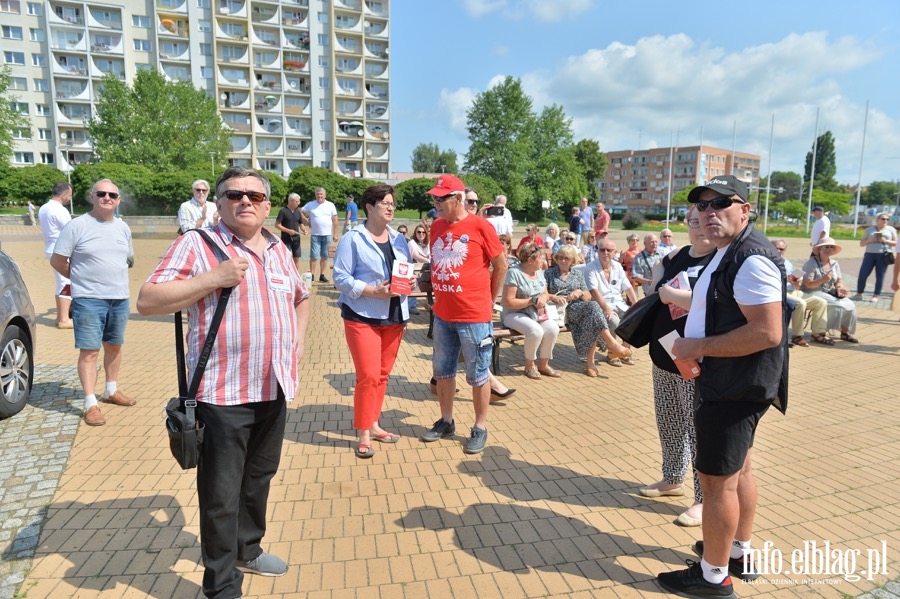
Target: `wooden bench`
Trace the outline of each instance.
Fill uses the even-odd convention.
[[[498,322],[494,322],[492,334],[492,347],[491,368],[493,373],[497,376],[500,366],[500,357],[499,352],[501,343],[505,341],[511,343],[524,339],[524,335],[517,331],[509,328]],[[560,333],[570,332],[569,326],[564,326],[560,328]]]

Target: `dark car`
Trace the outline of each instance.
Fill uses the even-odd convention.
[[[21,411],[30,396],[34,377],[35,316],[32,302],[18,266],[13,259],[0,249],[0,332],[3,336],[0,340],[0,418],[7,418]]]

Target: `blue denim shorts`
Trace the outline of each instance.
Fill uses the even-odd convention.
[[[312,235],[310,245],[310,260],[328,258],[328,249],[331,238],[329,235]]]
[[[89,350],[96,350],[101,348],[102,342],[117,345],[124,345],[124,333],[129,317],[129,299],[74,298],[72,302],[72,318],[74,326],[75,348]]]
[[[461,323],[445,321],[435,315],[433,337],[433,373],[436,380],[456,377],[460,351],[463,355],[466,372],[466,382],[471,385],[478,386],[488,383],[490,375],[489,369],[492,350],[492,323]]]

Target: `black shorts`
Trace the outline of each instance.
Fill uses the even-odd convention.
[[[725,476],[733,474],[741,470],[749,450],[753,445],[757,425],[771,404],[764,402],[745,402],[713,401],[705,402],[701,400],[695,410],[694,417],[697,444],[696,461],[696,469],[703,474],[715,476]]]
[[[301,236],[297,235],[292,237],[282,237],[282,240],[285,244],[291,251],[293,258],[302,258],[301,245]]]

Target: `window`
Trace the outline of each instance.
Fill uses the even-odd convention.
[[[329,120],[320,120],[320,128],[322,131],[329,132],[332,130],[331,121]]]
[[[0,29],[0,34],[1,32],[4,39],[19,40],[23,40],[23,31],[22,27],[15,26],[3,25]]]
[[[27,91],[27,79],[22,77],[11,77],[10,80],[9,89],[14,90]]]
[[[319,23],[323,23],[324,24],[328,23],[328,14],[324,12],[318,12],[317,15],[317,19]]]
[[[143,15],[132,15],[132,23],[134,27],[141,28],[150,28],[150,21],[149,16]]]
[[[32,53],[32,65],[39,67],[46,67],[46,55],[39,53]]]
[[[136,66],[136,72],[148,71],[152,69],[153,68],[151,64],[147,63],[136,63],[135,68]]]
[[[37,42],[42,42],[46,41],[45,31],[40,29],[30,29],[30,40]]]
[[[9,105],[12,112],[18,113],[22,115],[28,115],[29,113],[28,104],[23,102],[11,101]]]
[[[0,0],[0,12],[19,14],[21,13],[21,6],[19,0]]]
[[[39,140],[53,140],[53,134],[52,130],[48,129],[39,129]]]
[[[330,78],[326,77],[320,77],[319,80],[319,88],[323,89],[327,89],[330,88]]]
[[[201,77],[208,79],[209,79],[213,78],[214,74],[214,69],[211,67],[201,67]]]
[[[320,141],[320,146],[323,151],[331,151],[331,142],[329,141]]]
[[[25,56],[24,52],[18,52],[4,51],[4,61],[6,64],[25,65]]]
[[[198,23],[198,30],[202,32],[210,32],[211,30],[211,26],[210,21],[202,20],[201,19]]]
[[[328,46],[329,44],[329,36],[326,34],[318,34],[317,39],[319,45],[324,46]]]
[[[151,46],[149,40],[134,39],[133,42],[133,46],[135,51],[146,52],[150,52]]]
[[[50,165],[54,164],[54,157],[52,153],[42,153],[40,154],[41,158],[41,163],[44,164],[50,164]]]
[[[212,45],[208,43],[200,43],[199,45],[200,55],[211,56],[212,54]]]
[[[329,99],[320,99],[319,102],[320,108],[324,110],[330,110],[331,108],[331,100]]]
[[[35,91],[46,92],[50,91],[49,81],[46,79],[34,79],[33,82]]]
[[[22,140],[22,139],[26,140],[31,139],[31,133],[30,129],[24,128],[14,128],[12,132],[13,134],[13,139],[18,139]]]
[[[318,58],[318,62],[319,66],[327,68],[330,66],[330,62],[328,57],[326,56],[321,56],[321,54]]]
[[[226,61],[231,61],[239,59],[244,56],[246,51],[244,48],[235,46],[222,46],[221,51],[221,60]]]
[[[27,5],[28,14],[34,16],[43,16],[43,5],[40,3],[29,2]]]
[[[34,164],[33,152],[14,152],[14,163],[19,164]]]
[[[197,6],[202,9],[207,9],[211,8],[211,0],[197,0]]]
[[[331,162],[329,161],[322,161],[321,160],[320,165],[323,168],[330,169],[331,167]]]
[[[41,116],[49,116],[50,114],[49,107],[44,104],[35,104],[36,111],[36,115]]]

